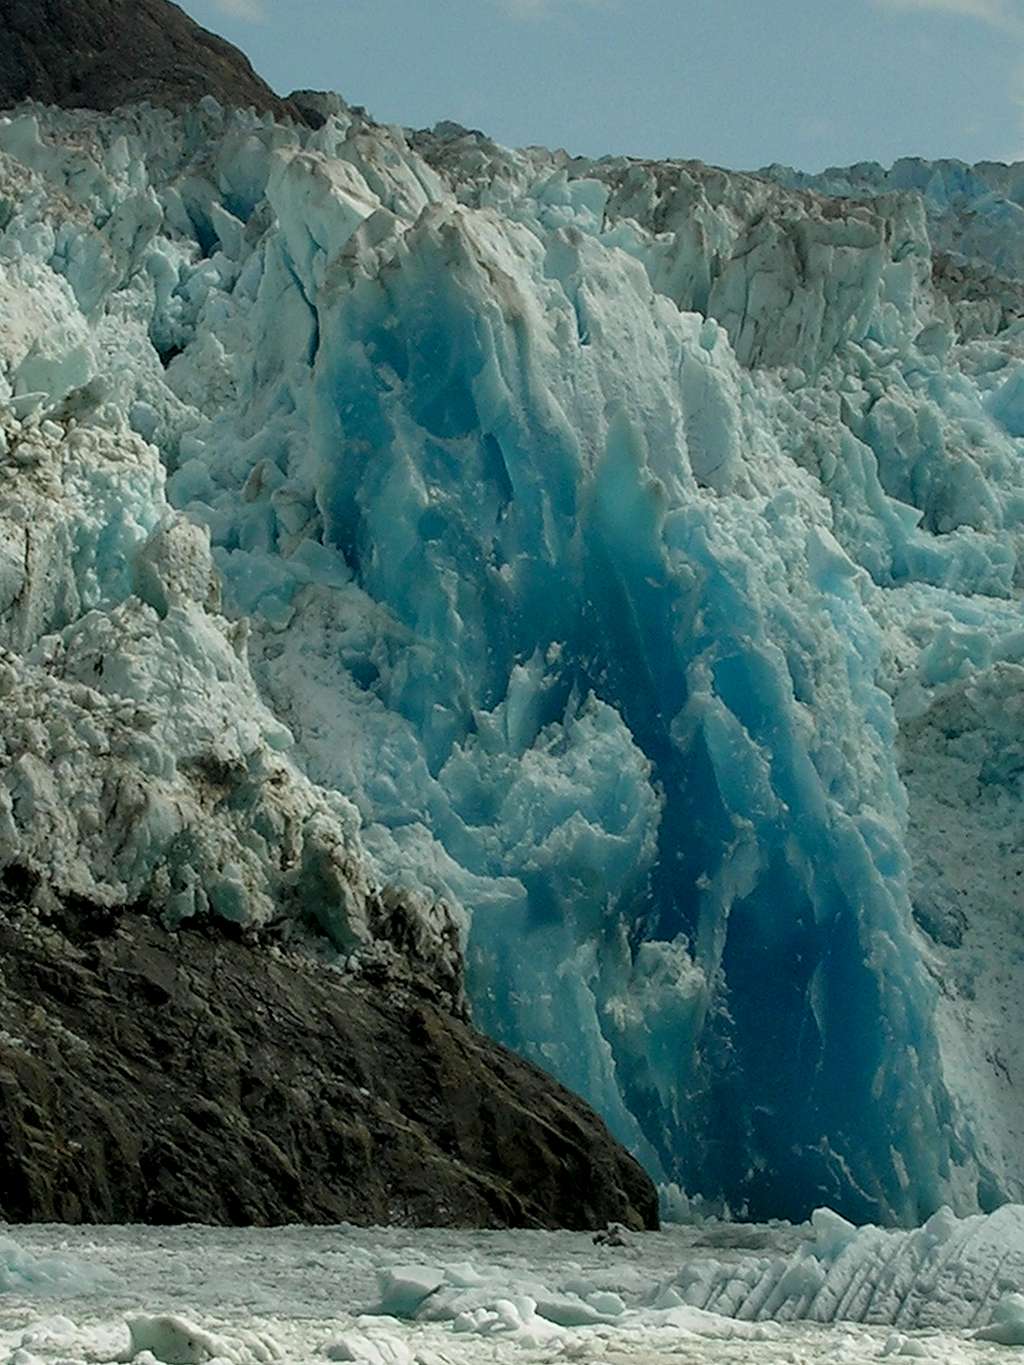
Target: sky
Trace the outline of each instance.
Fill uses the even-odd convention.
[[[1024,0],[178,0],[195,19],[243,47],[260,73],[282,94],[299,87],[336,90],[384,122],[424,127],[449,118],[515,147],[539,142],[580,154],[694,158],[736,169],[753,169],[776,161],[811,171],[862,160],[890,163],[901,155],[1005,160],[1024,159]]]

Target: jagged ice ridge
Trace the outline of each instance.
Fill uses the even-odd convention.
[[[343,959],[375,950],[374,922],[399,895],[418,910],[422,959],[452,978],[462,945],[475,1021],[588,1098],[656,1176],[757,1215],[801,1215],[824,1201],[857,1218],[915,1223],[947,1201],[965,1214],[1022,1195],[1021,985],[1022,572],[1024,389],[1015,176],[938,166],[901,177],[835,175],[810,190],[778,167],[757,178],[700,166],[509,151],[454,126],[409,136],[325,98],[317,132],[204,104],[182,118],[141,107],[109,116],[26,108],[0,121],[0,684],[11,719],[0,748],[0,859],[42,870],[56,888],[114,904],[152,899],[172,924],[209,911],[245,925],[314,917]]]

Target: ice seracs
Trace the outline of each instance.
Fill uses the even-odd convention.
[[[856,1228],[827,1209],[814,1213],[811,1236],[792,1257],[748,1261],[744,1266],[695,1261],[685,1266],[666,1295],[676,1291],[683,1302],[705,1310],[747,1320],[857,1322],[893,1326],[905,1331],[946,1328],[987,1328],[990,1322],[1004,1325],[1019,1321],[1017,1289],[1024,1275],[1024,1210],[1019,1206],[1005,1206],[992,1215],[959,1220],[945,1207],[914,1232],[889,1231],[873,1227]]]
[[[246,661],[246,625],[217,615],[220,590],[206,528],[175,514],[164,498],[164,473],[156,453],[108,409],[97,414],[80,387],[64,398],[59,387],[19,421],[9,407],[2,417],[5,460],[0,468],[0,690],[4,700],[3,746],[0,750],[0,842],[4,861],[42,875],[50,891],[116,907],[146,900],[172,924],[212,911],[241,926],[313,918],[340,951],[378,950],[370,920],[382,913],[381,890],[360,849],[356,809],[339,794],[315,789],[288,758],[293,737],[259,699]],[[457,974],[458,939],[443,908],[423,908],[422,947],[447,959],[449,980]]]
[[[203,105],[181,118],[140,108],[110,118],[27,108],[0,122],[3,463],[0,571],[8,695],[17,697],[17,732],[0,757],[4,851],[110,902],[146,893],[173,918],[209,910],[244,923],[311,912],[343,953],[371,940],[372,900],[386,884],[414,898],[443,957],[454,917],[464,933],[476,1021],[586,1096],[658,1177],[752,1214],[803,1214],[826,1201],[853,1218],[915,1223],[949,1201],[966,1214],[1022,1192],[1017,1031],[1020,777],[1009,730],[1024,661],[1019,603],[1024,492],[1016,379],[1024,351],[1009,285],[995,310],[971,295],[980,268],[1009,270],[929,188],[872,180],[862,198],[684,163],[586,162],[538,149],[515,153],[452,126],[412,137],[326,99],[316,132]]]

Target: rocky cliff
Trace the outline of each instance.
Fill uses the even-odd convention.
[[[77,108],[109,109],[142,101],[181,110],[209,94],[227,106],[250,107],[279,116],[298,115],[294,107],[277,95],[253,70],[247,58],[234,46],[199,26],[168,0],[0,0],[0,109],[27,99]]]
[[[637,1228],[657,1225],[657,1200],[649,1180],[588,1107],[534,1067],[484,1039],[454,1014],[423,973],[394,964],[347,974],[271,941],[246,942],[214,925],[169,932],[140,905],[125,913],[73,899],[50,899],[42,912],[34,880],[8,869],[0,895],[0,1219],[15,1221],[276,1224],[293,1222],[482,1227],[603,1227],[610,1219]]]

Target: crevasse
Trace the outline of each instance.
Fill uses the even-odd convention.
[[[108,464],[89,447],[44,579],[10,516],[5,530],[19,666],[66,670],[79,640],[131,662],[152,647],[123,623],[143,607],[165,624],[164,668],[189,657],[238,727],[230,761],[284,772],[271,790],[256,769],[238,800],[232,872],[209,881],[220,854],[182,854],[168,815],[133,853],[134,889],[160,890],[170,916],[216,911],[246,923],[271,916],[281,880],[351,953],[374,881],[404,888],[435,918],[443,902],[465,927],[468,987],[477,1023],[590,1099],[656,1176],[755,1215],[797,1216],[824,1202],[855,1218],[915,1223],[947,1200],[966,1213],[1021,1194],[1023,1113],[1012,1075],[1024,1052],[1011,1011],[1019,986],[1021,712],[1022,342],[1014,261],[974,249],[962,224],[1011,184],[944,168],[806,187],[793,172],[733,175],[693,163],[585,162],[539,149],[513,153],[451,125],[418,136],[375,125],[332,97],[317,133],[204,106],[182,119],[142,109],[107,118],[32,110],[0,122],[0,304],[5,316],[0,406],[58,448],[70,408],[89,407],[71,440],[134,450],[139,472],[107,498]],[[274,865],[281,789],[301,810],[300,875]],[[198,526],[208,533],[231,627],[215,618]],[[199,717],[157,730],[157,755],[192,745]],[[9,798],[11,840],[31,841],[31,805]],[[367,884],[339,913],[349,865]],[[243,828],[255,802],[262,845]],[[919,193],[938,176],[955,194]]]

